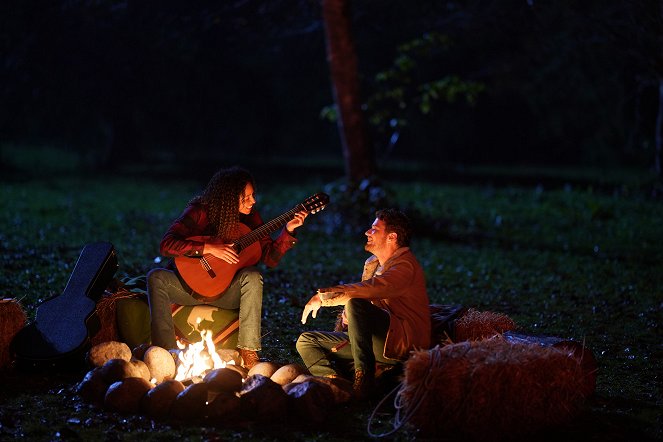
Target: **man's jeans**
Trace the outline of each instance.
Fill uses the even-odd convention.
[[[389,314],[384,310],[374,305],[368,300],[353,298],[345,305],[345,310],[348,321],[348,333],[338,332],[314,331],[302,333],[298,339],[296,347],[305,365],[314,376],[324,376],[338,373],[333,364],[336,359],[353,361],[355,371],[361,370],[367,373],[373,374],[375,370],[375,363],[395,364],[400,361],[383,358],[385,341],[389,326]],[[331,348],[338,348],[334,352]]]
[[[263,282],[262,275],[256,267],[247,267],[238,271],[223,294],[219,299],[209,302],[204,302],[193,297],[182,285],[177,275],[172,271],[165,269],[153,269],[148,273],[147,282],[147,289],[151,320],[151,330],[152,344],[168,349],[176,349],[175,333],[172,317],[172,304],[185,305],[209,305],[224,309],[239,309],[239,319],[238,348],[259,351],[261,347],[261,325]]]

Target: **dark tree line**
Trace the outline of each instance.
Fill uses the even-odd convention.
[[[434,1],[247,0],[240,2],[180,2],[88,0],[26,0],[5,2],[0,7],[0,101],[0,137],[2,142],[55,144],[78,150],[94,167],[148,159],[161,161],[209,158],[304,156],[319,152],[333,154],[346,147],[345,156],[357,160],[346,168],[350,176],[373,174],[373,155],[451,163],[628,164],[644,168],[660,167],[662,69],[660,2],[649,0],[559,2],[550,0]],[[333,37],[338,29],[348,31],[344,47]],[[348,43],[357,56],[346,50]],[[323,116],[342,125],[330,124]]]

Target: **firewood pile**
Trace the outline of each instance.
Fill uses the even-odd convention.
[[[176,380],[176,354],[160,347],[143,345],[131,350],[125,343],[110,341],[93,346],[87,358],[91,368],[76,387],[77,394],[85,402],[105,410],[125,414],[141,414],[157,420],[188,422],[200,422],[213,425],[235,425],[254,422],[260,423],[279,422],[295,417],[313,423],[322,422],[330,404],[340,404],[349,401],[352,396],[352,386],[349,381],[337,378],[331,379],[312,376],[305,368],[298,364],[281,365],[273,362],[260,362],[248,371],[235,363],[239,357],[236,351],[219,350],[220,357],[229,363],[224,367],[208,370],[203,378]]]

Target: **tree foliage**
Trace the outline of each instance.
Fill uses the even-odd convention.
[[[240,2],[177,2],[94,0],[26,0],[0,4],[0,100],[0,136],[3,142],[57,144],[76,149],[91,164],[145,160],[225,159],[248,154],[251,158],[320,154],[339,155],[339,134],[320,117],[320,110],[333,101],[329,67],[326,62],[322,4],[319,0],[251,0]],[[394,0],[368,0],[352,3],[351,20],[357,52],[357,71],[366,115],[373,123],[373,139],[381,149],[392,147],[392,156],[452,163],[482,162],[649,166],[653,163],[661,60],[661,5],[647,0],[591,0],[577,3],[536,0],[479,1],[475,0],[401,2]]]

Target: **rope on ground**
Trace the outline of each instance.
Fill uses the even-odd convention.
[[[404,380],[383,398],[377,405],[369,417],[367,425],[367,431],[369,436],[377,438],[384,437],[392,435],[401,429],[415,414],[428,393],[430,389],[432,378],[433,369],[443,363],[437,345],[434,349],[430,350],[429,368],[428,372],[424,378],[414,382],[414,386],[415,390],[410,405],[406,406],[402,398],[402,394],[406,386]],[[395,393],[393,404],[395,410],[395,414],[393,420],[393,428],[386,433],[376,434],[371,430],[371,425],[378,411],[391,395]]]

